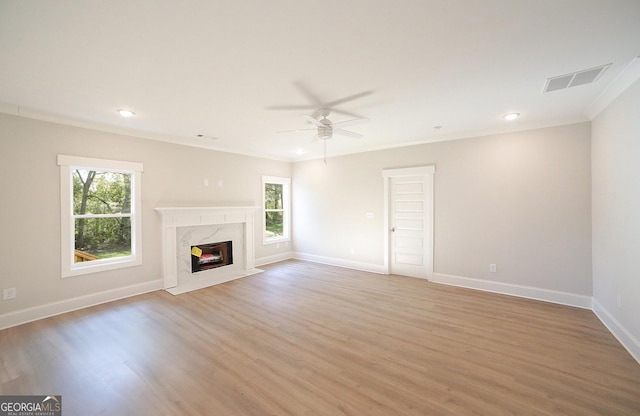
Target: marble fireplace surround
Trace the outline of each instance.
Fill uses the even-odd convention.
[[[159,207],[154,209],[162,216],[162,252],[164,289],[170,293],[176,295],[199,289],[258,273],[263,271],[255,268],[254,225],[254,215],[259,207],[250,205],[240,205],[238,206],[181,206]],[[185,235],[197,235],[218,234],[225,234],[231,233],[237,235],[234,242],[234,267],[222,267],[204,272],[197,273],[197,277],[187,279],[181,269],[181,258],[191,254],[185,254]],[[193,241],[194,245],[203,241]],[[238,244],[242,246],[236,248]]]

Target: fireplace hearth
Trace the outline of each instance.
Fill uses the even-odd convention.
[[[191,272],[193,273],[216,268],[233,264],[233,256],[232,241],[226,241],[217,243],[201,244],[191,246]]]

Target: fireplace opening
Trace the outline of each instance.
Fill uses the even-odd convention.
[[[199,244],[191,247],[192,273],[198,272],[224,266],[233,264],[233,258],[232,241],[225,241],[227,242],[222,242],[206,244]]]

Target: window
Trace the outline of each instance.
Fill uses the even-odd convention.
[[[61,178],[61,211],[62,277],[67,277],[142,264],[141,241],[140,195],[141,183],[140,178],[143,167],[141,163],[125,162],[58,155]]]
[[[291,182],[290,178],[273,177],[263,176],[262,180],[263,184],[263,207],[264,217],[263,228],[263,244],[274,243],[286,241],[290,241],[290,186]]]

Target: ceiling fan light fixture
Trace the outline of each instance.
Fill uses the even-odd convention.
[[[319,127],[318,130],[318,137],[321,139],[325,140],[327,139],[331,139],[333,135],[333,129],[330,127]]]
[[[509,113],[503,116],[503,118],[507,121],[512,121],[517,119],[520,115],[520,113]]]

